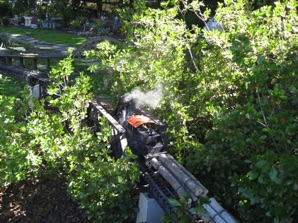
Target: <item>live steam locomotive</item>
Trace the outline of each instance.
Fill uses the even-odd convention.
[[[166,151],[168,148],[168,143],[166,135],[165,136],[166,125],[156,118],[150,115],[142,109],[138,108],[133,100],[126,100],[125,96],[122,96],[119,101],[115,111],[116,115],[119,119],[119,123],[126,129],[127,137],[128,144],[132,151],[137,154],[145,157],[149,154],[153,154]]]

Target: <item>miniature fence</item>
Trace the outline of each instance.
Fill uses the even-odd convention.
[[[61,60],[65,58],[66,56],[62,54],[57,53],[49,54],[32,54],[18,53],[20,54],[13,53],[10,51],[1,51],[0,54],[0,60],[5,63],[12,66],[14,61],[18,61],[18,66],[25,68],[25,60],[31,60],[32,62],[32,70],[38,70],[38,61],[42,60],[46,60],[45,69],[46,72],[50,71],[51,65],[50,61],[54,59],[58,59]]]

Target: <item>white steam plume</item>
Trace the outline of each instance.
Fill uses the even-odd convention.
[[[142,108],[146,106],[150,106],[153,110],[154,109],[158,106],[161,101],[163,97],[163,88],[162,84],[157,84],[153,90],[146,92],[141,91],[139,88],[136,88],[131,91],[131,92],[124,95],[124,100],[127,102],[133,100],[135,103],[137,107]]]

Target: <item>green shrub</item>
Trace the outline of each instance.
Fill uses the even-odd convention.
[[[81,29],[82,27],[82,25],[79,20],[72,20],[70,23],[71,27],[73,27],[75,29]]]
[[[2,19],[2,23],[6,28],[8,26],[10,22],[8,18],[7,19],[6,17]]]
[[[297,187],[294,174],[298,166],[290,164],[297,161],[298,130],[297,117],[297,91],[298,87],[297,76],[297,53],[298,47],[296,2],[291,0],[282,3],[278,2],[274,6],[267,6],[253,11],[249,1],[228,1],[219,5],[214,19],[223,27],[223,31],[202,31],[198,28],[187,30],[185,22],[177,19],[178,6],[162,9],[148,9],[139,1],[134,2],[134,15],[129,9],[121,17],[128,37],[124,46],[119,47],[106,42],[98,45],[98,51],[89,51],[86,56],[94,57],[102,61],[102,65],[90,67],[91,69],[109,72],[111,91],[116,98],[131,91],[137,87],[145,92],[153,89],[157,82],[164,85],[164,97],[160,105],[154,112],[168,124],[168,134],[171,140],[171,153],[187,166],[221,203],[233,213],[237,213],[242,222],[291,222],[297,215]],[[199,2],[192,1],[189,5],[185,5],[182,12],[191,11],[195,12],[207,22],[210,9],[201,14],[203,5]]]
[[[298,20],[294,2],[290,1],[286,4],[276,3],[275,7],[263,7],[258,10],[250,11],[250,4],[236,4],[231,2],[226,6],[221,6],[217,11],[217,19],[226,29],[222,32],[205,32],[205,38],[213,47],[206,50],[205,55],[201,60],[200,66],[204,73],[203,81],[207,84],[201,85],[199,104],[204,104],[209,107],[212,118],[212,127],[205,136],[206,143],[204,149],[194,150],[187,159],[188,167],[202,178],[207,174],[211,176],[208,186],[214,193],[218,193],[227,206],[232,208],[237,204],[238,212],[243,222],[259,221],[266,222],[290,222],[297,214],[297,197],[296,186],[293,173],[297,170],[297,166],[289,164],[297,161],[297,139],[296,134],[298,130],[297,117],[297,90],[298,84],[296,79],[297,57],[292,53],[298,50],[298,39],[292,24]],[[286,17],[281,19],[281,15]]]
[[[105,221],[112,222],[118,222],[131,221],[136,218],[138,195],[131,193],[127,193],[132,189],[139,177],[139,172],[137,166],[131,160],[132,156],[129,155],[116,160],[110,157],[109,150],[103,148],[102,152],[99,153],[99,157],[91,158],[87,156],[73,156],[69,159],[73,160],[71,172],[68,177],[69,187],[70,193],[73,195],[83,208],[87,210],[88,218],[93,219],[97,222],[101,222]]]
[[[91,99],[89,78],[81,73],[76,79],[69,78],[73,71],[72,60],[71,56],[60,62],[58,67],[53,68],[49,75],[51,82],[47,89],[49,96],[40,103],[33,98],[27,97],[20,109],[16,110],[14,102],[0,96],[1,108],[0,122],[2,126],[0,133],[0,187],[16,181],[23,180],[29,175],[37,175],[42,172],[50,176],[54,174],[61,173],[67,177],[69,193],[89,213],[88,218],[98,222],[121,222],[124,218],[128,221],[135,218],[136,212],[132,211],[136,204],[137,197],[129,192],[139,178],[139,171],[136,165],[132,160],[134,156],[127,151],[128,155],[117,160],[110,156],[110,140],[112,136],[112,131],[103,117],[98,121],[102,131],[95,136],[85,124],[88,106]],[[29,100],[33,100],[34,106],[30,108],[31,112],[26,114]],[[21,121],[17,121],[17,117],[23,117]],[[52,109],[45,109],[45,104]]]

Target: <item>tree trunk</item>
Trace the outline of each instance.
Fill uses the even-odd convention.
[[[102,0],[97,0],[97,16],[100,18],[102,15]]]

